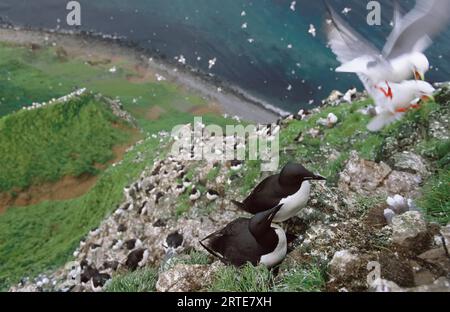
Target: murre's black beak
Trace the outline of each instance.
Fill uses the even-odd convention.
[[[273,219],[283,206],[283,204],[282,204],[273,208],[259,213],[255,215],[250,219],[249,228],[250,232],[254,235],[252,236],[258,237],[264,234],[270,229]]]
[[[280,210],[282,208],[283,204],[281,204],[269,210],[259,213],[252,217],[249,223],[249,229],[252,234],[256,237],[257,237],[264,234],[268,229],[270,229],[272,222],[275,216]]]
[[[268,211],[270,212],[268,216],[267,221],[269,225],[271,224],[275,216],[280,210],[283,205],[284,204],[281,204],[275,207]]]

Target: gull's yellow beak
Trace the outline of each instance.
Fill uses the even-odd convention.
[[[435,99],[433,95],[423,95],[422,97],[421,95],[421,100],[426,103],[427,102],[435,102]]]
[[[420,71],[415,70],[414,73],[415,80],[420,80],[424,81],[425,80],[425,76],[424,73],[418,72]]]

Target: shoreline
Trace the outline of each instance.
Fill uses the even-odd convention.
[[[271,123],[290,114],[267,103],[226,82],[202,72],[189,66],[182,66],[173,61],[169,61],[151,53],[147,50],[139,47],[134,43],[118,37],[85,32],[61,31],[15,27],[7,25],[0,25],[0,42],[4,42],[22,45],[33,44],[49,46],[60,46],[80,56],[101,54],[111,59],[118,57],[125,57],[152,73],[158,72],[170,82],[198,93],[204,98],[219,104],[224,113],[233,116],[237,116],[248,121],[260,123]]]

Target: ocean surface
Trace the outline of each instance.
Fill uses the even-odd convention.
[[[334,89],[344,91],[355,85],[360,86],[354,75],[334,73],[334,69],[337,65],[335,58],[326,45],[324,30],[325,11],[322,1],[296,0],[295,11],[290,9],[292,0],[92,0],[81,0],[81,29],[123,36],[142,47],[167,58],[173,59],[183,54],[187,64],[235,85],[249,93],[285,110],[294,112],[300,108],[316,105]],[[0,0],[0,18],[15,25],[51,28],[74,29],[66,24],[66,0]],[[370,40],[381,46],[391,29],[392,5],[390,0],[381,0],[383,22],[381,26],[369,26],[366,22],[367,11],[366,6],[368,1],[354,0],[336,0],[330,2],[340,12],[347,7],[353,9],[344,17]],[[427,51],[433,67],[427,78],[432,81],[450,80],[450,27],[436,41],[432,48]],[[400,1],[405,10],[412,7],[414,1]],[[316,37],[308,32],[311,23],[316,27]],[[214,67],[210,69],[208,60],[217,59]]]

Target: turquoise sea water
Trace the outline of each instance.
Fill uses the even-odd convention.
[[[230,82],[284,110],[294,111],[307,106],[312,99],[316,105],[334,89],[345,90],[358,82],[353,75],[337,74],[333,71],[337,64],[331,51],[327,48],[323,28],[325,13],[322,1],[297,0],[296,11],[289,10],[292,0],[129,0],[81,0],[82,14],[82,29],[123,36],[143,47],[171,59],[182,54],[188,64]],[[0,0],[0,17],[16,25],[71,29],[65,23],[67,12],[65,8],[67,0]],[[391,0],[382,1],[383,26],[367,26],[366,21],[366,1],[356,0],[336,0],[331,3],[340,11],[345,7],[353,8],[346,18],[353,25],[357,26],[362,33],[380,46],[391,28],[389,24],[392,17]],[[450,80],[450,67],[447,59],[450,54],[450,29],[447,29],[428,52],[434,67],[428,78],[433,81]],[[307,32],[310,24],[316,25],[317,33],[316,38]],[[209,71],[208,60],[217,58],[216,65]],[[401,1],[405,9],[412,6],[415,1]]]

